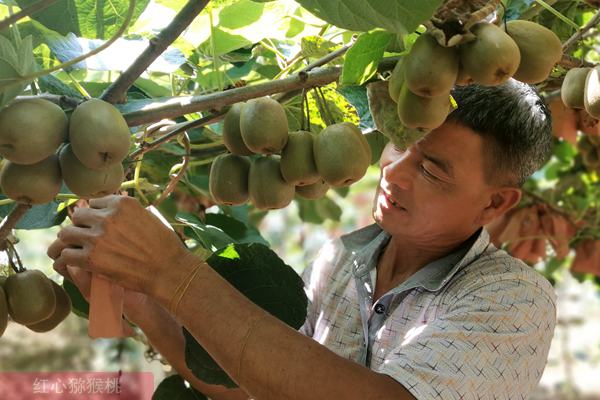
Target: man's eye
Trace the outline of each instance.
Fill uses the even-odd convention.
[[[433,179],[438,180],[438,178],[436,176],[432,174],[421,164],[420,168],[423,175],[427,176]]]

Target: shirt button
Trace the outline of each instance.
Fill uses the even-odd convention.
[[[385,311],[385,306],[382,304],[377,304],[375,307],[375,312],[378,314],[383,314]]]

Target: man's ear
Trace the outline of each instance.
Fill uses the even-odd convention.
[[[486,225],[518,204],[522,196],[522,192],[519,188],[509,187],[502,187],[493,192],[490,197],[488,205],[483,209],[478,218],[477,224],[481,225]]]

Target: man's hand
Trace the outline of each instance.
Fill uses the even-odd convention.
[[[190,254],[176,234],[167,227],[155,216],[140,205],[135,199],[121,196],[109,196],[98,199],[93,199],[89,201],[90,208],[78,208],[72,215],[73,225],[63,228],[58,234],[58,239],[48,248],[48,256],[54,259],[54,268],[58,271],[68,273],[67,265],[79,267],[86,271],[98,273],[124,288],[157,297],[168,298],[173,288],[187,272],[177,266],[187,267],[186,261]]]

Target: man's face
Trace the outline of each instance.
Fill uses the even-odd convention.
[[[484,162],[483,139],[468,128],[455,123],[447,122],[405,151],[397,150],[391,142],[385,147],[380,161],[381,175],[373,206],[373,216],[377,224],[384,230],[396,237],[405,237],[416,243],[437,244],[452,243],[473,233],[481,224],[478,218],[482,210],[488,206],[494,189],[484,181]]]

